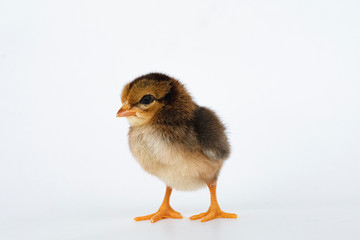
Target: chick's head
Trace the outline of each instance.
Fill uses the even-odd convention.
[[[140,126],[146,124],[156,123],[163,124],[176,124],[191,118],[196,106],[191,97],[183,85],[178,81],[166,75],[158,73],[151,73],[139,77],[124,86],[121,96],[121,100],[123,105],[117,113],[117,117],[127,117],[131,126]]]
[[[117,114],[117,117],[127,117],[131,125],[137,126],[142,125],[148,123],[159,110],[163,107],[164,103],[164,98],[168,92],[170,87],[169,82],[163,81],[158,81],[151,79],[141,78],[143,79],[137,79],[129,83],[125,86],[121,95],[121,98],[123,105]]]

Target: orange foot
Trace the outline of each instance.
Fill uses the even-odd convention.
[[[175,219],[181,219],[183,218],[181,214],[178,212],[172,209],[170,206],[162,205],[159,210],[155,213],[144,216],[134,218],[135,221],[137,221],[149,220],[153,223],[157,222],[158,220],[170,218]]]
[[[204,222],[218,218],[231,218],[236,219],[237,217],[237,215],[236,214],[223,212],[220,208],[214,208],[210,207],[208,211],[191,217],[190,216],[190,220],[196,220],[201,219],[201,222]]]
[[[214,184],[208,184],[209,190],[210,190],[211,200],[211,204],[207,212],[206,212],[190,217],[190,220],[194,220],[201,219],[201,222],[205,222],[216,218],[231,218],[236,219],[237,217],[237,215],[232,213],[228,213],[224,212],[221,210],[217,201],[216,194],[216,183]]]

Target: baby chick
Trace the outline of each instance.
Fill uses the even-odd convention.
[[[216,198],[216,184],[218,175],[223,163],[228,157],[230,153],[230,147],[227,137],[224,132],[225,128],[215,113],[207,108],[199,106],[195,103],[183,85],[177,80],[166,75],[158,73],[151,73],[137,78],[125,86],[121,95],[122,107],[117,113],[117,117],[126,117],[130,123],[129,142],[131,152],[144,170],[156,176],[166,184],[166,193],[162,204],[156,213],[140,217],[135,217],[134,221],[149,220],[153,222],[167,218],[182,218],[181,214],[171,208],[169,202],[172,189],[185,190],[192,190],[200,188],[206,184],[209,188],[211,196],[211,204],[208,211],[191,217],[191,220],[201,219],[202,222],[218,218],[237,218],[236,214],[223,212],[220,208]]]

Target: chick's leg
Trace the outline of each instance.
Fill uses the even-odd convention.
[[[168,218],[172,218],[179,219],[183,218],[181,214],[178,212],[172,209],[169,203],[170,197],[172,190],[173,189],[167,186],[165,196],[163,201],[158,211],[155,213],[144,216],[134,218],[135,221],[149,220],[153,223],[159,220]]]
[[[211,199],[211,204],[207,212],[201,213],[197,215],[190,217],[190,220],[194,220],[201,219],[201,222],[203,222],[211,220],[217,218],[237,218],[237,215],[232,213],[228,213],[224,212],[221,210],[217,201],[216,194],[216,184],[209,184],[208,186],[210,191]]]

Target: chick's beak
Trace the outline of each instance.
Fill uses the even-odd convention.
[[[126,103],[128,102],[125,102],[122,107],[121,107],[117,113],[116,117],[123,117],[132,116],[136,116],[136,111],[132,109],[130,109],[130,106]]]

